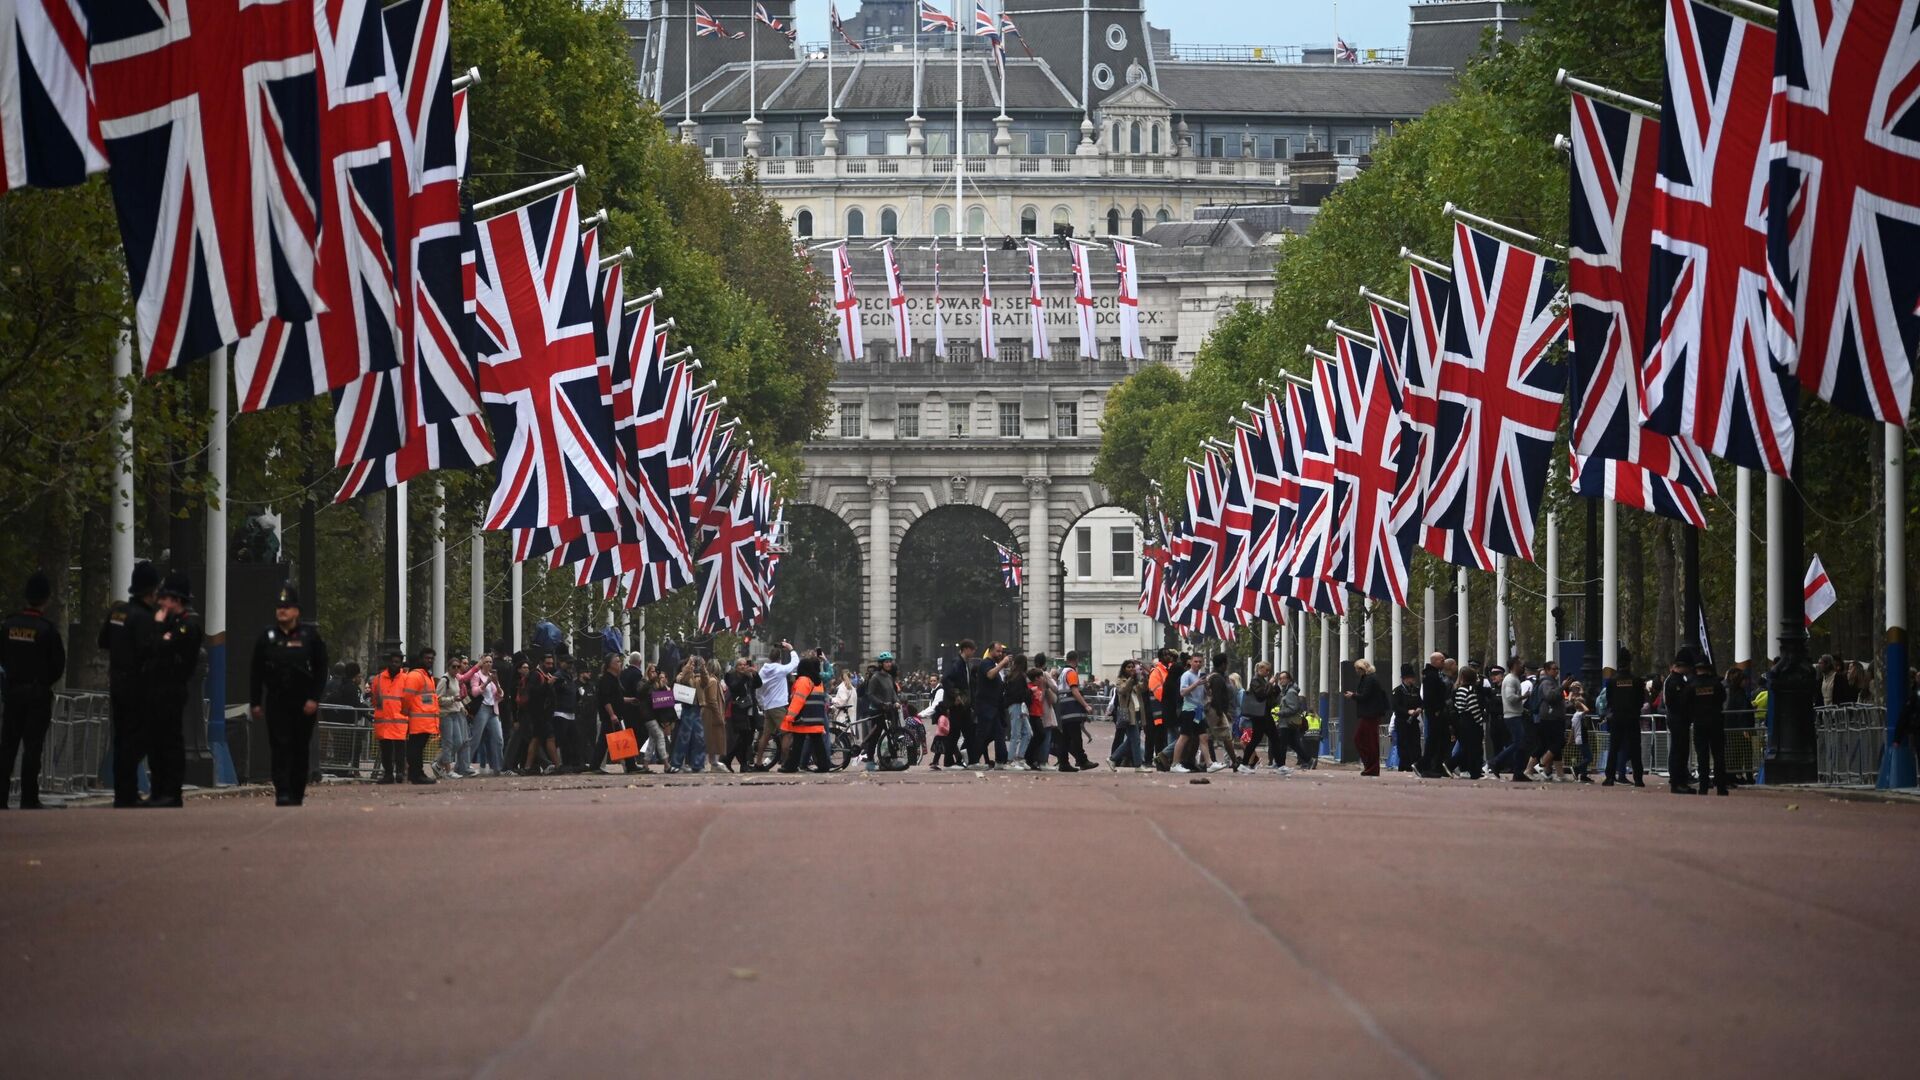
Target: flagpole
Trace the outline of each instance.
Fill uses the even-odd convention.
[[[1791,593],[1782,592],[1780,585],[1783,580],[1782,561],[1784,548],[1783,519],[1785,482],[1781,477],[1770,472],[1766,474],[1765,494],[1766,500],[1764,565],[1766,602],[1765,623],[1761,636],[1759,661],[1761,669],[1766,670],[1781,655],[1778,646],[1778,633],[1789,598],[1802,595],[1798,589]]]
[[[1404,628],[1403,624],[1404,608],[1399,604],[1392,604],[1390,608],[1390,653],[1388,664],[1392,678],[1397,679],[1400,665],[1404,662]]]
[[[1461,664],[1467,663],[1470,642],[1469,591],[1468,570],[1462,566],[1456,573],[1457,605],[1456,630],[1456,661]]]
[[[133,394],[128,385],[133,371],[131,331],[123,330],[117,341],[113,359],[116,400],[114,418],[115,441],[113,452],[114,495],[111,508],[111,525],[109,555],[109,596],[128,587],[134,562],[135,549],[133,485]],[[307,603],[314,603],[314,597],[305,597]]]
[[[1556,513],[1550,512],[1546,515],[1545,569],[1543,634],[1544,644],[1543,659],[1554,659],[1555,644],[1559,638],[1559,629],[1554,612],[1557,602],[1559,579],[1559,536]],[[1508,648],[1504,634],[1499,645],[1503,652]],[[1593,538],[1589,534],[1588,541],[1591,548]],[[1586,647],[1590,649],[1594,646],[1590,640]]]
[[[1618,621],[1618,504],[1612,500],[1606,500],[1603,507],[1603,525],[1601,595],[1602,599],[1600,660],[1603,669],[1620,670]]]
[[[512,559],[510,550],[510,621],[508,636],[512,652],[519,653],[523,648],[523,639],[522,630],[523,566],[520,561]]]
[[[1435,588],[1430,584],[1423,589],[1422,636],[1422,644],[1421,659],[1428,657],[1435,651],[1437,628],[1437,601]]]
[[[1736,469],[1736,502],[1734,610],[1730,659],[1733,664],[1744,665],[1751,669],[1752,651],[1751,623],[1752,619],[1752,483],[1753,471],[1744,467]]]
[[[913,36],[913,55],[912,59],[913,85],[912,110],[909,120],[921,119],[918,109],[920,102],[921,77],[920,38],[921,23],[918,4],[921,0],[915,0],[911,21]],[[831,35],[828,46],[831,47]]]
[[[833,112],[834,101],[833,44],[834,33],[837,29],[837,25],[830,28],[826,46],[827,56],[827,94],[825,120],[831,120],[835,119]]]
[[[489,646],[485,638],[485,606],[484,530],[476,529],[471,539],[469,634],[469,655],[477,659]]]
[[[223,786],[238,783],[225,733],[227,670],[228,519],[231,502],[228,480],[229,442],[229,354],[225,348],[217,348],[209,356],[209,435],[207,459],[209,482],[217,498],[210,500],[206,514],[205,555],[206,559],[205,608],[202,614],[208,669],[206,684],[207,722],[206,744],[213,764],[215,782]],[[170,722],[180,724],[180,717],[175,714]]]
[[[690,140],[694,127],[691,105],[692,17],[691,7],[692,0],[687,0],[682,13],[683,27],[683,137]]]
[[[1887,744],[1876,786],[1883,789],[1916,787],[1915,755],[1910,746],[1899,746],[1896,741],[1907,703],[1908,667],[1904,625],[1906,620],[1906,572],[1904,536],[1907,497],[1904,479],[1905,433],[1898,424],[1883,425],[1885,497],[1884,502],[1885,615],[1886,629],[1884,658]]]
[[[964,122],[964,48],[961,33],[961,13],[963,0],[952,0],[955,22],[954,35],[956,88],[954,150],[954,189],[955,193],[954,224],[957,245],[963,240],[965,233],[963,221],[964,142],[963,128]]]
[[[1488,663],[1497,663],[1508,637],[1508,574],[1507,557],[1503,554],[1495,554],[1495,649]],[[1547,606],[1551,608],[1551,579],[1549,571]],[[1549,543],[1549,566],[1552,565],[1552,547]],[[1551,626],[1551,616],[1546,620]]]
[[[434,531],[432,547],[430,613],[430,640],[437,662],[444,664],[448,662],[446,589],[447,579],[447,547],[445,535],[445,488],[443,483],[439,492],[440,498],[434,509],[432,526]]]

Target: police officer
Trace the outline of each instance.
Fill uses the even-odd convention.
[[[1637,787],[1644,787],[1641,739],[1641,718],[1645,703],[1645,693],[1643,683],[1632,674],[1627,661],[1623,655],[1619,668],[1613,672],[1607,684],[1607,697],[1609,749],[1603,786],[1611,786],[1627,779],[1627,768],[1631,765],[1633,785]]]
[[[1709,657],[1702,653],[1697,658],[1691,683],[1688,709],[1700,769],[1698,794],[1707,795],[1710,775],[1718,795],[1729,795],[1726,761],[1724,713],[1726,690]]]
[[[0,664],[5,670],[4,716],[0,718],[0,810],[5,808],[15,755],[24,751],[21,767],[21,809],[40,809],[38,782],[45,739],[50,728],[54,685],[63,677],[66,659],[61,635],[43,613],[53,591],[45,573],[35,572],[25,584],[24,609],[0,622]]]
[[[96,643],[109,660],[109,699],[112,733],[114,808],[141,808],[138,786],[138,765],[146,753],[142,669],[137,628],[153,620],[161,574],[149,561],[141,560],[133,567],[127,600],[111,604]]]
[[[266,721],[277,806],[302,806],[310,771],[310,740],[317,723],[317,705],[325,690],[328,670],[326,649],[316,627],[301,623],[301,597],[292,585],[283,585],[276,600],[276,624],[265,629],[255,644],[251,663],[249,704],[253,719]]]
[[[1693,666],[1693,651],[1684,645],[1678,651],[1663,686],[1662,697],[1667,713],[1667,725],[1669,736],[1669,779],[1670,791],[1677,794],[1694,794],[1688,756],[1691,737],[1691,681]]]
[[[142,725],[145,731],[150,775],[149,807],[182,808],[185,763],[184,720],[188,697],[188,684],[198,667],[204,632],[200,615],[192,609],[190,581],[183,570],[171,569],[158,590],[158,608],[148,620],[135,626],[144,683]]]

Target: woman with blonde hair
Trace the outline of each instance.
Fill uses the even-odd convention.
[[[1388,714],[1390,705],[1388,695],[1378,679],[1372,661],[1362,658],[1354,661],[1354,670],[1359,677],[1354,690],[1344,692],[1344,697],[1353,701],[1357,715],[1355,745],[1363,764],[1362,776],[1378,776],[1380,760],[1379,741],[1379,726]]]
[[[693,689],[692,701],[680,701],[679,709],[680,719],[674,733],[668,772],[704,771],[708,765],[707,744],[707,731],[713,724],[724,725],[719,680],[710,673],[703,658],[695,656],[686,660],[675,683]]]

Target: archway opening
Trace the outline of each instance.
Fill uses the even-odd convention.
[[[810,504],[790,504],[786,511],[788,550],[780,562],[777,596],[766,622],[766,640],[787,638],[800,648],[825,647],[836,661],[858,662],[864,645],[864,580],[860,546],[852,527],[828,510]]]
[[[957,642],[970,638],[982,646],[994,640],[1018,642],[1021,591],[1005,587],[996,542],[1019,551],[1011,528],[991,512],[969,504],[937,507],[913,522],[902,539],[896,560],[898,642],[895,650],[907,672],[934,671],[957,653]]]

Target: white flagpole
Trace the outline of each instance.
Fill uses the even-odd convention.
[[[693,122],[691,104],[691,56],[693,15],[691,9],[692,0],[688,0],[682,13],[683,25],[683,125],[688,134],[691,134]]]
[[[118,596],[129,586],[135,555],[135,530],[133,491],[133,397],[130,391],[116,399],[114,426],[117,441],[113,452],[114,495],[111,510],[111,522],[108,596]],[[113,357],[113,373],[116,380],[116,393],[126,384],[133,370],[131,333],[123,331],[118,340]],[[316,598],[307,597],[306,601],[317,606]]]
[[[1777,585],[1781,580],[1781,554],[1785,541],[1784,510],[1787,493],[1785,479],[1770,472],[1766,476],[1766,532],[1765,569],[1767,586],[1766,595],[1766,621],[1761,639],[1761,667],[1770,667],[1772,660],[1779,655],[1778,644],[1779,629],[1790,598]],[[1793,595],[1790,602],[1803,603],[1803,598]]]
[[[1618,643],[1618,504],[1610,499],[1603,502],[1602,582],[1601,586],[1602,614],[1601,668],[1619,669]]]
[[[1508,595],[1508,571],[1506,555],[1496,553],[1495,647],[1495,651],[1488,663],[1499,662],[1501,653],[1505,650],[1509,630]],[[1551,588],[1547,603],[1551,604]]]
[[[469,655],[477,659],[482,652],[486,650],[488,644],[485,640],[485,590],[484,531],[476,529],[471,540],[469,635]]]
[[[1389,682],[1397,678],[1400,665],[1404,663],[1404,610],[1401,605],[1393,604],[1390,613],[1390,642],[1391,652],[1388,658],[1391,678]]]
[[[920,0],[915,0],[910,17],[913,35],[913,55],[912,59],[913,87],[912,109],[909,120],[921,119],[918,109],[920,102],[921,78],[920,36],[921,24],[919,8]],[[831,50],[831,34],[828,42]]]
[[[1552,512],[1546,516],[1546,545],[1544,615],[1544,648],[1543,661],[1554,659],[1554,649],[1558,636],[1558,628],[1553,613],[1557,598],[1558,587],[1559,557],[1557,518]],[[1592,643],[1587,643],[1587,647],[1592,647]]]
[[[1422,649],[1420,659],[1424,660],[1434,652],[1437,632],[1436,590],[1429,584],[1423,591]]]
[[[1467,662],[1470,641],[1469,586],[1468,573],[1466,567],[1460,567],[1456,575],[1456,582],[1458,602],[1457,609],[1456,642],[1456,660],[1463,665]]]
[[[507,635],[512,652],[517,653],[523,650],[523,636],[522,632],[523,564],[517,560],[512,560],[510,568],[511,622]]]
[[[1752,618],[1752,470],[1739,467],[1736,471],[1736,505],[1734,607],[1731,660],[1735,664],[1748,664],[1753,659],[1751,626]]]
[[[409,540],[408,535],[408,481],[402,481],[393,488],[397,505],[392,557],[396,560],[398,589],[397,594],[398,626],[393,632],[394,639],[398,641],[403,654],[410,659],[413,651],[409,646],[408,633],[409,626],[408,565]]]
[[[827,95],[825,119],[834,119],[833,109],[834,101],[834,80],[833,69],[834,37],[837,32],[837,26],[830,26],[826,47],[827,55]]]
[[[434,509],[433,522],[434,533],[432,545],[430,615],[430,633],[429,640],[434,651],[437,663],[446,664],[449,657],[447,649],[447,615],[446,596],[447,574],[447,548],[444,527],[445,523],[444,484],[440,490],[441,499]]]
[[[954,188],[955,192],[954,225],[957,245],[965,233],[963,221],[964,143],[963,129],[964,117],[964,52],[961,16],[962,6],[965,0],[953,0],[955,21],[954,42],[956,61],[956,88],[954,148]]]

